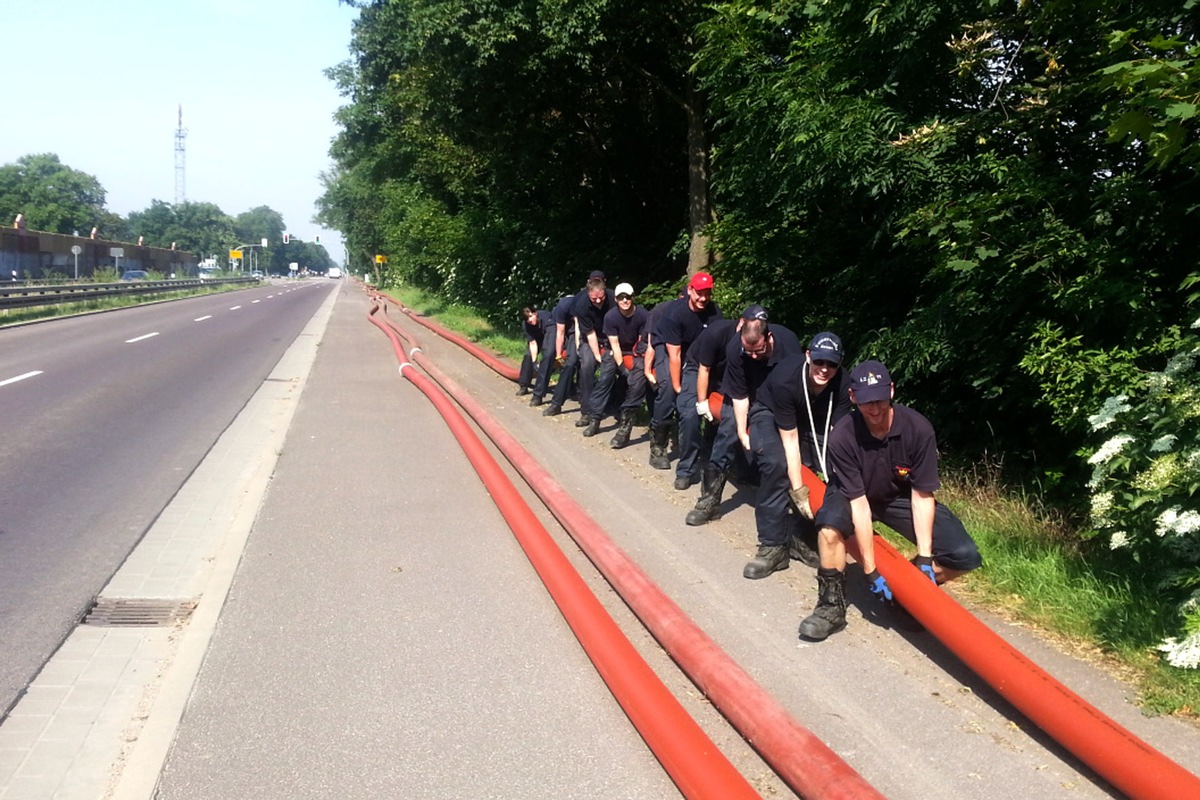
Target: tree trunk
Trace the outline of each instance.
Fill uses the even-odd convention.
[[[688,270],[689,275],[702,271],[707,271],[716,260],[709,248],[709,238],[705,233],[705,227],[714,220],[709,191],[709,153],[708,134],[705,124],[705,108],[704,97],[695,84],[695,78],[689,74],[687,81],[687,101],[685,105],[688,126],[687,139],[689,183],[689,224],[690,240]]]

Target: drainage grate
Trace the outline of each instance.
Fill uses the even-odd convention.
[[[185,621],[197,605],[195,600],[146,599],[128,598],[99,598],[84,617],[83,624],[95,626],[114,627],[142,627],[165,626]]]

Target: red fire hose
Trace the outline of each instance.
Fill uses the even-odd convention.
[[[877,567],[890,584],[897,600],[931,633],[1017,709],[1116,788],[1134,799],[1200,797],[1200,779],[1128,731],[1024,656],[959,605],[949,594],[939,590],[878,535],[875,539]],[[810,501],[815,511],[822,501],[825,487],[816,476],[806,470],[805,483],[810,487]],[[856,543],[849,538],[846,549],[857,559],[859,555]],[[495,357],[476,352],[485,363]],[[432,323],[418,319],[422,324],[433,329]]]
[[[371,310],[370,321],[390,337],[403,375],[429,398],[447,423],[563,615],[619,703],[684,796],[690,798],[755,798],[759,796],[688,714],[627,639],[567,559],[452,402],[407,360],[395,332],[375,318],[376,306]]]
[[[668,597],[637,566],[537,462],[482,406],[415,349],[416,342],[389,319],[388,324],[413,347],[412,360],[429,373],[470,415],[530,485],[598,569],[681,668],[783,780],[801,796],[829,800],[866,800],[883,796],[813,734],[799,724]]]

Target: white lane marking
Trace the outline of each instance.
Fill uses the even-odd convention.
[[[252,304],[255,304],[261,302],[261,300],[260,299],[256,299],[252,301]]]
[[[237,305],[230,308],[229,310],[233,311],[234,310],[238,310],[242,307],[241,305]]]
[[[134,343],[148,339],[153,337],[159,335],[157,331],[152,333],[147,334],[128,340],[126,340],[125,343]]]
[[[194,322],[198,322],[207,320],[212,318],[212,315],[206,315],[201,317],[194,319]]]
[[[43,371],[38,370],[36,371],[32,371],[4,380],[0,381],[0,386],[16,383],[23,380],[43,374]]]

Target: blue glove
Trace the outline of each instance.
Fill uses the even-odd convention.
[[[882,602],[891,602],[893,599],[893,594],[886,580],[876,569],[865,575],[870,591]]]
[[[916,555],[910,562],[932,581],[935,586],[937,585],[937,580],[933,565],[932,557]]]

